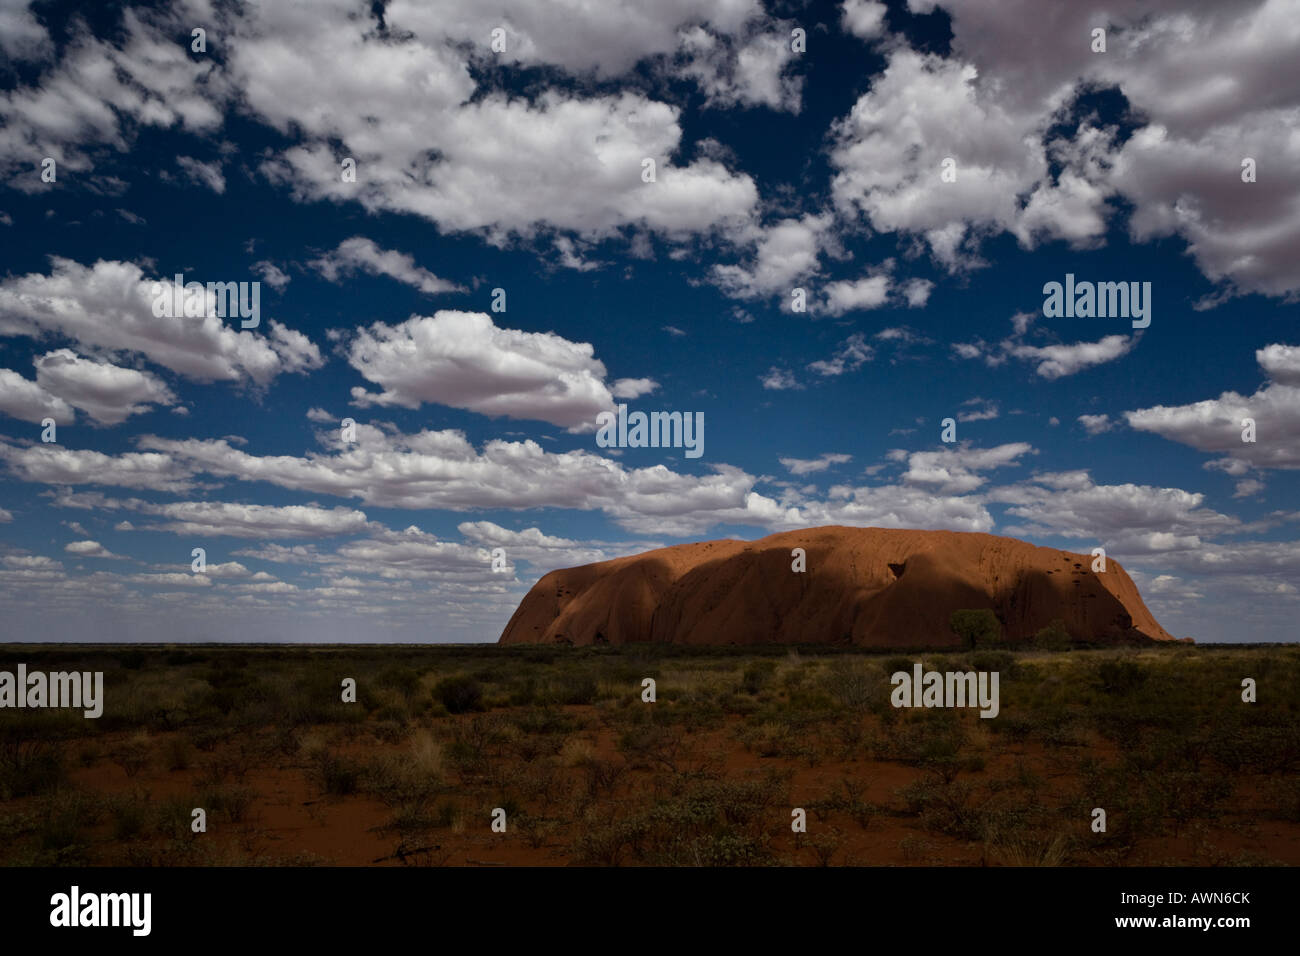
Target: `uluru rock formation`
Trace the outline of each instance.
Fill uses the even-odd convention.
[[[953,611],[990,608],[997,614],[1009,642],[1025,641],[1058,619],[1076,640],[1111,643],[1173,640],[1146,608],[1132,580],[1118,563],[1107,558],[1104,572],[1092,572],[1093,557],[1033,545],[1013,538],[977,533],[831,526],[776,534],[754,541],[721,540],[668,547],[636,555],[548,573],[526,595],[501,636],[500,643],[620,644],[646,642],[706,645],[796,643],[825,643],[894,648],[961,646],[963,642],[949,624]],[[792,549],[806,551],[806,572],[792,571]]]

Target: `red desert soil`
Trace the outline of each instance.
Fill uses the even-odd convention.
[[[1000,865],[1009,862],[974,842],[927,831],[916,818],[902,815],[901,787],[926,777],[924,770],[865,759],[828,759],[811,766],[794,758],[762,758],[736,745],[734,734],[741,721],[733,717],[722,729],[695,733],[684,765],[712,762],[730,779],[743,779],[766,768],[789,770],[791,805],[812,807],[848,778],[862,785],[862,797],[879,807],[865,827],[841,813],[809,812],[810,832],[835,832],[839,843],[830,862],[839,865]],[[369,796],[325,797],[303,768],[252,766],[241,782],[256,794],[246,820],[235,825],[210,816],[208,833],[197,838],[234,852],[233,862],[246,862],[256,854],[290,862],[302,856],[333,866],[402,865],[393,854],[397,839],[379,831],[393,812]],[[1179,836],[1148,837],[1125,863],[1129,865],[1221,865],[1243,854],[1272,865],[1300,863],[1300,826],[1261,817],[1243,789],[1229,800],[1237,811],[1211,825],[1188,828]],[[421,863],[457,866],[560,866],[574,863],[567,844],[583,831],[575,820],[564,833],[535,847],[516,833],[492,834],[489,827],[490,799],[462,797],[465,819],[430,834],[435,852]],[[104,797],[193,798],[201,787],[199,770],[167,771],[155,765],[131,778],[109,761],[73,772],[74,782]],[[985,769],[963,776],[975,785],[1009,777],[1022,762],[1043,778],[1036,797],[1048,806],[1064,806],[1081,783],[1076,773],[1061,771],[1059,753],[1028,742],[994,757]],[[813,866],[820,861],[812,845],[790,834],[788,808],[772,807],[772,849],[782,861]],[[641,800],[661,782],[652,771],[634,770],[609,798],[616,804]],[[597,757],[622,763],[612,732],[606,729],[581,733]],[[122,841],[112,839],[106,823],[98,836],[104,864],[122,864]],[[356,747],[356,754],[403,753],[401,746],[372,743]],[[1082,815],[1072,834],[1082,845],[1089,840],[1088,817]],[[1095,740],[1090,746],[1098,757],[1114,757],[1112,746]],[[594,708],[572,706],[565,711],[595,721]],[[101,742],[106,748],[125,740],[126,735],[106,735]],[[17,801],[0,811],[20,809],[26,801]]]
[[[1155,620],[1120,563],[1107,558],[1104,572],[1092,572],[1093,557],[1033,545],[1013,538],[976,533],[830,526],[776,534],[751,542],[728,540],[678,545],[618,559],[547,573],[526,595],[501,636],[500,643],[617,644],[651,642],[709,645],[792,643],[834,643],[893,648],[956,646],[962,641],[950,626],[951,613],[961,609],[993,609],[1011,641],[1027,640],[1058,619],[1075,638],[1100,643],[1174,639]],[[807,571],[792,571],[792,549],[805,549]]]

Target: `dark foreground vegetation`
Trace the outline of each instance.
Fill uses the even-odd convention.
[[[0,862],[9,865],[285,865],[330,864],[490,865],[1247,865],[1300,863],[1300,647],[1210,648],[1190,646],[1060,652],[985,650],[911,656],[817,649],[283,646],[59,647],[5,645],[0,669],[104,671],[104,716],[88,721],[77,711],[0,710]],[[999,716],[981,720],[976,710],[894,709],[888,676],[919,661],[927,670],[1000,672]],[[1258,702],[1242,702],[1243,677],[1258,682]],[[795,807],[806,811],[807,833],[790,830]],[[341,701],[345,678],[356,680],[357,703]],[[642,681],[656,680],[657,701],[642,702]],[[1105,833],[1091,828],[1096,807],[1106,810]],[[206,833],[192,831],[195,807],[206,815]],[[497,809],[505,811],[506,833],[490,827]]]

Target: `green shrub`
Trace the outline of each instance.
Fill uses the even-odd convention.
[[[762,691],[772,679],[777,667],[777,662],[770,659],[762,659],[750,663],[744,668],[741,679],[740,689],[745,693],[752,695],[756,695]]]
[[[598,686],[595,678],[588,674],[566,675],[555,689],[555,697],[558,703],[570,705],[590,705],[596,700],[598,693]]]
[[[153,829],[158,835],[175,840],[186,840],[190,834],[193,821],[192,812],[194,801],[176,797],[159,802],[154,807]]]
[[[1068,650],[1072,644],[1072,637],[1070,633],[1065,627],[1063,621],[1056,619],[1035,634],[1033,640],[1033,646],[1039,649],[1053,651],[1059,651]]]
[[[1006,651],[990,651],[986,650],[977,652],[971,655],[971,663],[974,670],[979,671],[998,672],[1001,679],[1010,679],[1014,676],[1017,669],[1017,663],[1015,655]]]
[[[61,749],[57,743],[39,740],[27,740],[7,735],[0,738],[0,799],[9,799],[48,792],[58,787],[64,779],[64,768]]]
[[[592,866],[618,866],[637,852],[649,828],[646,822],[639,817],[628,820],[613,820],[603,824],[588,825],[580,828],[578,837],[570,847],[570,852],[574,860],[581,865]]]
[[[508,699],[510,705],[516,707],[525,707],[534,704],[537,699],[537,684],[534,678],[529,677],[511,687]]]
[[[1119,658],[1104,660],[1098,665],[1095,677],[1096,686],[1103,692],[1110,695],[1123,696],[1131,693],[1143,685],[1148,677],[1147,673],[1136,661]]]
[[[953,612],[950,618],[951,627],[965,642],[969,647],[978,648],[994,646],[1003,642],[1003,633],[1001,623],[992,609],[964,609]]]
[[[256,794],[251,788],[239,785],[218,785],[210,788],[201,795],[203,805],[210,816],[219,815],[231,823],[240,823],[246,820]]]
[[[317,779],[324,793],[335,796],[347,796],[358,792],[364,769],[357,763],[348,759],[327,753],[317,755],[315,769]]]
[[[481,684],[472,677],[465,675],[458,675],[442,679],[436,684],[433,690],[434,697],[441,702],[449,713],[460,714],[480,709],[483,691]]]
[[[86,847],[85,830],[98,822],[102,814],[92,795],[73,790],[63,790],[43,799],[44,803],[37,809],[38,819],[36,833],[41,854],[39,862],[46,865],[84,864]]]
[[[509,719],[517,728],[527,734],[568,735],[578,728],[579,722],[569,715],[553,707],[533,707],[510,715]]]
[[[151,758],[151,745],[147,738],[140,736],[127,741],[116,755],[115,760],[121,766],[128,777],[133,777],[150,766]]]
[[[412,697],[417,692],[420,679],[420,673],[411,667],[392,667],[380,674],[377,680],[378,686],[390,688],[408,698]]]
[[[875,699],[884,692],[884,682],[872,666],[861,660],[844,659],[832,661],[823,682],[827,691],[839,707],[852,713],[864,714]]]
[[[409,736],[411,730],[407,727],[405,718],[400,720],[392,719],[381,719],[376,721],[370,729],[375,738],[383,743],[396,744]],[[381,713],[385,711],[385,708],[381,708]]]
[[[147,818],[147,805],[143,800],[135,795],[128,794],[110,801],[113,839],[120,841],[131,840],[140,835],[144,829]]]
[[[187,769],[191,766],[194,756],[194,748],[192,743],[184,737],[178,736],[169,739],[163,748],[164,764],[169,771],[182,771]]]

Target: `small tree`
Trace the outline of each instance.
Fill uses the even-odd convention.
[[[1061,619],[1056,619],[1037,632],[1034,637],[1034,646],[1043,650],[1060,651],[1067,650],[1071,647],[1072,641],[1071,635]]]
[[[990,609],[965,609],[952,612],[950,623],[954,631],[972,648],[990,647],[1003,643],[1003,634],[1001,624],[996,614]]]

